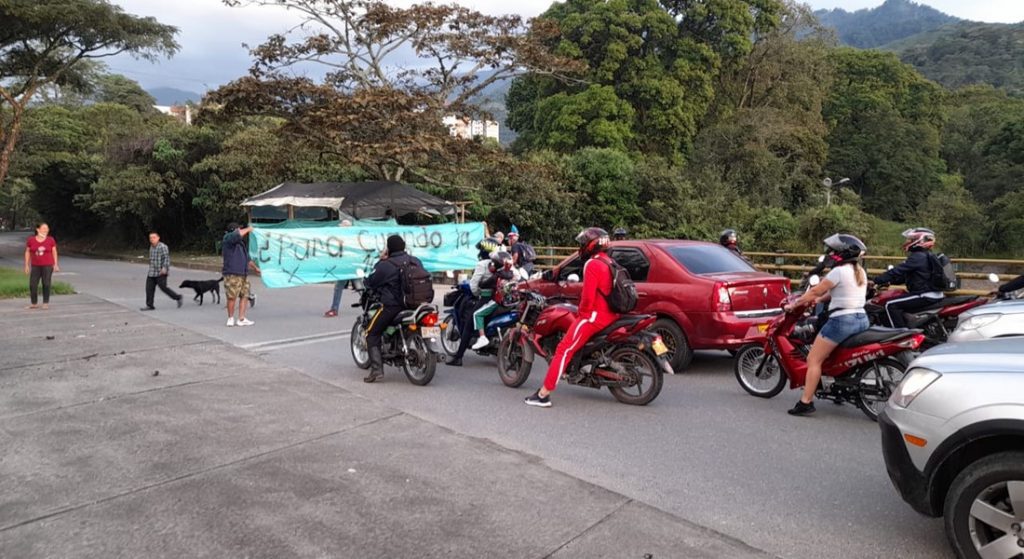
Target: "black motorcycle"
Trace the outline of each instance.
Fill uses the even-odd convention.
[[[434,376],[441,349],[440,343],[442,327],[439,323],[438,309],[432,305],[424,304],[413,310],[407,310],[398,314],[392,323],[385,331],[382,338],[382,355],[384,364],[402,368],[410,383],[421,386],[429,384]],[[352,357],[357,366],[365,370],[371,366],[366,339],[366,331],[373,317],[382,305],[375,291],[367,289],[358,279],[353,289],[360,294],[360,302],[351,306],[361,308],[362,312],[353,325],[350,341]]]

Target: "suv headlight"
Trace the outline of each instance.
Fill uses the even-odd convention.
[[[902,381],[890,399],[890,403],[895,406],[902,408],[907,408],[917,396],[942,376],[938,373],[927,369],[918,368],[911,371]]]
[[[1000,319],[1001,315],[997,314],[983,314],[981,315],[976,315],[969,318],[959,325],[958,329],[965,330],[976,330],[993,323]]]

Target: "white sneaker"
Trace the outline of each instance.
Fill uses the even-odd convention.
[[[226,326],[230,327],[234,327],[236,325],[235,318],[233,317],[229,317],[227,321]]]
[[[237,321],[237,326],[250,326],[254,324],[254,321],[252,321],[246,318],[241,319]]]
[[[480,336],[470,349],[477,350],[487,347],[490,343],[489,339],[485,336]]]

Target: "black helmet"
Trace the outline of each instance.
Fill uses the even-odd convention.
[[[618,240],[624,240],[628,234],[628,230],[624,227],[618,227],[614,229],[612,235],[613,239]]]
[[[842,264],[858,260],[866,251],[868,247],[859,239],[853,235],[840,233],[831,236],[824,240],[824,243],[827,248],[826,254],[830,256],[836,264]]]
[[[488,237],[477,243],[476,247],[479,252],[479,259],[483,260],[489,257],[491,253],[495,252],[499,248],[499,243],[497,239],[493,237]]]
[[[724,246],[728,246],[736,243],[737,233],[734,229],[724,229],[720,234],[719,243]]]
[[[598,252],[606,250],[607,246],[610,241],[608,234],[605,230],[597,227],[590,227],[582,231],[575,239],[576,242],[579,246],[579,252],[582,258],[587,258]]]
[[[513,263],[513,258],[510,253],[497,251],[492,253],[489,258],[495,270],[500,270],[504,268],[510,268]]]

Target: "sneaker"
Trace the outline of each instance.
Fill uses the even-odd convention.
[[[461,367],[463,366],[463,362],[462,358],[456,358],[452,357],[454,358],[450,358],[446,361],[446,365],[456,367]]]
[[[791,409],[787,412],[791,415],[798,416],[803,416],[808,415],[814,413],[816,409],[813,402],[809,403],[805,403],[800,400],[798,400],[797,404]]]
[[[250,326],[256,324],[252,321],[246,318],[242,318],[237,321],[236,325],[239,326]]]
[[[145,312],[155,310],[155,307],[143,307],[138,310]]]
[[[236,324],[235,318],[233,317],[229,317],[226,324],[229,327],[234,327]]]
[[[546,408],[553,406],[549,397],[541,397],[538,390],[532,395],[524,399],[524,401],[527,405]]]
[[[177,302],[177,308],[181,308],[183,304],[183,299],[184,298],[180,297],[176,300]]]
[[[491,344],[489,340],[486,336],[480,336],[478,339],[471,347],[472,350],[479,350],[484,348]]]

